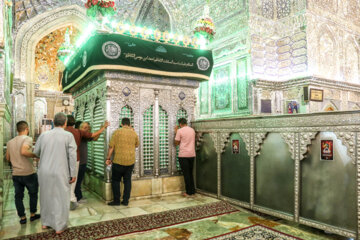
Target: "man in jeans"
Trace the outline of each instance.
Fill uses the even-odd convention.
[[[32,138],[28,137],[29,129],[28,124],[24,121],[19,121],[16,125],[18,136],[14,138],[7,143],[6,159],[11,162],[13,171],[12,173],[13,179],[13,183],[15,190],[15,202],[17,213],[20,218],[20,224],[25,224],[27,221],[23,202],[24,194],[24,188],[26,187],[28,191],[30,199],[30,222],[40,218],[40,214],[36,214],[37,210],[38,192],[38,180],[37,175],[33,166],[32,158],[37,157],[32,151]]]
[[[73,134],[77,147],[77,160],[76,173],[78,173],[80,158],[80,147],[81,141],[82,139],[86,139],[90,140],[90,139],[98,137],[109,125],[109,124],[106,120],[105,123],[100,129],[93,133],[87,131],[83,131],[79,129],[75,129],[74,126],[76,122],[75,121],[74,117],[71,115],[67,115],[67,126],[65,130]],[[75,210],[78,206],[77,199],[75,193],[76,182],[75,182],[71,184],[70,210]]]
[[[123,178],[124,187],[123,200],[121,203],[126,206],[128,205],[130,196],[131,188],[131,180],[132,172],[134,167],[135,159],[135,148],[139,146],[139,139],[135,131],[130,125],[130,118],[123,118],[121,124],[122,128],[115,131],[110,140],[108,153],[106,161],[107,166],[112,164],[112,187],[114,198],[112,202],[108,203],[108,205],[120,205],[120,183],[121,179]],[[112,155],[113,151],[116,151],[112,162],[110,159]]]
[[[88,156],[88,145],[89,141],[97,141],[100,136],[99,134],[97,137],[89,139],[83,138],[81,139],[81,143],[79,147],[80,155],[80,160],[79,165],[78,176],[74,192],[78,203],[85,203],[86,201],[83,196],[81,188],[81,185],[84,178],[87,166]],[[91,127],[89,123],[87,122],[80,122],[79,126],[79,130],[91,133]]]
[[[177,125],[175,128],[175,145],[179,145],[179,160],[180,166],[184,176],[185,185],[186,193],[184,193],[184,196],[190,196],[195,194],[195,190],[193,174],[193,170],[195,155],[196,157],[195,150],[195,131],[191,127],[187,126],[187,120],[184,118],[179,118],[178,122],[180,126],[180,130]]]

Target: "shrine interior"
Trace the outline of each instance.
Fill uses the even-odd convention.
[[[0,147],[0,239],[260,239],[360,239],[360,0],[77,0],[0,0]],[[7,143],[17,135],[16,122],[27,121],[34,146],[41,134],[54,129],[54,115],[60,112],[74,116],[75,120],[89,123],[94,133],[108,121],[110,125],[96,141],[89,141],[86,171],[82,186],[87,201],[70,212],[67,230],[59,236],[41,228],[41,220],[20,225],[16,210],[12,163],[6,160]],[[131,126],[139,138],[132,178],[131,197],[128,206],[108,206],[113,199],[112,175],[105,162],[113,133],[120,128],[123,118],[129,118]],[[185,187],[184,176],[179,160],[179,147],[174,144],[175,128],[183,117],[195,131],[195,146],[196,154],[193,171],[196,191],[195,197],[184,196]],[[25,190],[24,208],[29,212],[29,197]],[[130,230],[125,230],[133,221],[138,224]],[[36,170],[39,164],[35,160],[32,164]]]

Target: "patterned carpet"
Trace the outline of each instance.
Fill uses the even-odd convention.
[[[221,240],[253,240],[296,240],[301,238],[294,237],[280,232],[279,232],[267,227],[260,225],[255,225],[237,231],[210,238],[208,239]]]
[[[222,201],[219,202],[211,203],[198,206],[185,208],[150,214],[126,218],[118,219],[70,228],[60,235],[56,235],[54,231],[51,231],[40,233],[23,236],[10,239],[17,240],[46,240],[50,239],[73,240],[80,240],[105,239],[126,234],[150,230],[182,223],[205,218],[240,211],[229,204]]]

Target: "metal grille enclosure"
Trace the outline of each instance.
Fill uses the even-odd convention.
[[[79,111],[77,107],[76,115],[75,116],[75,120],[78,121],[82,121],[83,120],[83,116],[81,116]]]
[[[168,118],[167,111],[163,110],[161,106],[159,106],[159,152],[160,172],[162,173],[166,173],[168,172],[169,164],[169,135],[168,122]]]
[[[92,141],[89,141],[88,144],[88,154],[87,169],[92,170],[93,170],[93,164],[94,166],[93,160]],[[83,121],[88,122],[92,127],[92,121],[90,111],[87,105],[86,104],[84,115]]]
[[[104,152],[105,146],[105,132],[103,132],[100,136],[97,141],[93,141],[93,155],[94,167],[94,171],[97,175],[104,176],[105,156]],[[94,111],[93,129],[96,130],[100,129],[103,124],[105,119],[105,115],[100,102],[98,99],[95,106]]]
[[[128,118],[130,119],[130,123],[133,128],[134,126],[134,116],[132,108],[127,105],[125,106],[121,109],[119,121],[119,127],[121,126],[121,122],[123,118]]]
[[[153,133],[154,135],[153,128],[153,104],[151,107],[144,112],[143,119],[144,119],[143,124],[143,164],[144,174],[152,174],[153,169],[154,165],[154,155],[153,157],[154,151],[153,152],[154,146],[154,140]]]

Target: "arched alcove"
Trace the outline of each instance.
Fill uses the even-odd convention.
[[[160,105],[159,108],[159,163],[160,173],[168,173],[169,169],[169,163],[170,165],[169,158],[169,123],[168,118],[169,120],[168,114]]]
[[[36,134],[40,134],[41,133],[40,129],[41,123],[41,121],[47,113],[47,103],[45,99],[43,98],[37,98],[34,103],[35,121],[35,132]]]
[[[259,155],[255,159],[255,204],[259,206],[264,207],[291,214],[294,208],[294,171],[295,161],[292,157],[288,145],[284,140],[280,133],[268,133],[261,147]],[[272,199],[272,202],[267,200]]]
[[[319,132],[311,142],[306,158],[301,161],[301,183],[300,216],[307,219],[312,219],[315,221],[322,222],[334,226],[340,226],[355,232],[356,226],[356,191],[357,187],[356,182],[351,180],[356,178],[356,168],[350,157],[346,146],[342,140],[338,138],[334,132]],[[322,155],[323,149],[322,144],[331,141],[331,159],[324,159]]]
[[[244,138],[238,133],[231,133],[230,136],[229,141],[226,145],[224,151],[221,156],[221,175],[221,195],[247,203],[251,202],[250,201],[250,155],[246,147],[246,143]]]
[[[352,38],[348,38],[345,45],[343,46],[345,47],[344,52],[345,54],[344,71],[343,73],[345,81],[357,84],[360,84],[359,73],[359,51],[355,44],[354,40]]]
[[[329,102],[323,109],[324,112],[338,111],[338,108],[331,102]]]
[[[49,91],[61,91],[61,78],[65,67],[64,65],[57,55],[60,47],[65,42],[65,38],[68,36],[71,44],[75,45],[76,41],[80,36],[81,34],[79,30],[71,24],[64,27],[56,29],[47,35],[42,38],[36,45],[35,52],[35,65],[33,77],[33,82],[37,85],[37,89],[42,90]]]
[[[94,172],[97,176],[104,177],[105,163],[104,164],[105,154],[104,150],[105,148],[105,133],[103,132],[97,140],[98,141],[93,141],[93,146],[92,144],[93,150],[93,167]],[[93,114],[92,131],[94,132],[101,128],[105,121],[105,112],[103,108],[102,107],[101,102],[98,98],[95,103],[95,108],[94,106]]]
[[[217,155],[215,147],[214,141],[209,133],[204,133],[201,143],[197,150],[195,163],[196,167],[195,170],[196,188],[213,194],[217,194],[217,184],[218,178],[217,167],[218,169],[217,162]]]
[[[119,120],[119,125],[121,126],[122,119],[125,118],[129,118],[130,120],[130,124],[133,128],[134,124],[134,114],[133,110],[129,105],[125,105],[125,106],[121,108]]]
[[[332,32],[327,25],[320,26],[318,37],[318,60],[317,64],[318,74],[323,77],[331,79],[335,79],[338,73],[337,55],[338,57],[337,50],[337,46],[336,41]]]
[[[60,7],[38,15],[29,20],[21,26],[16,35],[14,47],[15,51],[14,60],[14,79],[20,80],[22,82],[26,83],[26,102],[30,103],[26,108],[26,118],[29,122],[32,130],[34,127],[34,98],[35,80],[34,82],[35,74],[35,52],[36,46],[41,39],[45,36],[56,30],[67,26],[72,25],[81,32],[85,28],[89,21],[86,15],[85,8],[75,5],[70,5],[72,6]]]
[[[143,1],[137,16],[135,24],[137,25],[144,26],[148,28],[157,29],[161,31],[172,31],[171,19],[170,14],[168,10],[161,1],[157,0],[150,0],[148,1]]]
[[[30,81],[28,74],[34,66],[33,60],[35,52],[35,47],[40,39],[57,29],[67,26],[71,24],[81,31],[81,30],[85,28],[89,21],[86,15],[85,9],[75,5],[57,8],[39,15],[26,22],[19,30],[15,38],[15,44],[14,48],[15,50],[14,73],[15,71],[14,77],[22,80],[23,81]]]

